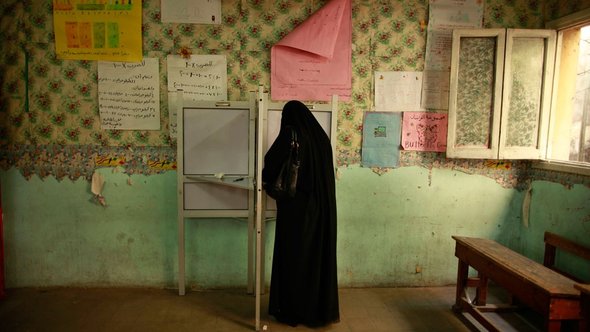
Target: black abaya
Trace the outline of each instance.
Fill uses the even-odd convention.
[[[279,135],[265,156],[263,174],[263,182],[270,182],[275,176],[289,152],[291,135],[286,126],[292,127],[297,131],[301,163],[295,198],[277,200],[277,215],[272,267],[269,307],[269,313],[280,321],[293,325],[300,324],[311,326],[325,325],[339,320],[336,257],[336,207],[334,171],[331,145],[328,137],[309,109],[300,101],[289,101],[283,109]]]

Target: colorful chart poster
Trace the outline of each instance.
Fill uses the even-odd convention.
[[[62,59],[140,62],[142,58],[142,0],[53,0],[56,55]]]
[[[364,115],[362,153],[362,167],[397,167],[399,164],[401,121],[401,113],[385,112],[366,112]]]
[[[402,137],[402,146],[405,150],[446,152],[447,128],[447,113],[413,112],[403,112]]]

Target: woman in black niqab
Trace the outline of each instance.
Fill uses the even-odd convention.
[[[269,303],[269,313],[279,321],[292,325],[303,324],[309,326],[320,326],[339,321],[339,312],[336,259],[336,205],[334,168],[330,140],[321,126],[307,107],[299,101],[290,101],[283,108],[279,135],[265,156],[262,175],[263,181],[268,183],[276,177],[282,163],[289,154],[291,135],[288,126],[294,128],[297,133],[299,144],[300,165],[295,197],[277,200],[277,211]]]

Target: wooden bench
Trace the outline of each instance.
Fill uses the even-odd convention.
[[[578,277],[564,271],[556,266],[556,255],[557,249],[564,251],[590,261],[590,248],[583,246],[556,234],[549,232],[545,232],[544,237],[545,246],[544,257],[544,262],[543,264],[549,268],[562,274],[573,280],[580,282],[585,282]]]
[[[459,258],[457,278],[456,300],[453,308],[457,313],[467,312],[488,330],[493,331],[501,331],[500,327],[485,315],[490,312],[517,309],[512,303],[493,305],[487,303],[488,281],[492,281],[510,293],[518,302],[542,314],[545,319],[545,327],[547,331],[560,331],[562,321],[576,321],[581,328],[585,325],[580,322],[580,291],[574,288],[575,281],[547,267],[513,251],[492,240],[479,238],[452,236],[456,242],[455,255]],[[475,298],[471,300],[467,291],[471,287],[475,287]],[[478,272],[477,277],[469,277],[469,271],[470,267]]]

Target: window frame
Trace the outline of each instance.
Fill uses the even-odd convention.
[[[558,34],[555,61],[555,66],[553,82],[553,88],[549,123],[550,127],[548,134],[551,137],[555,123],[558,86],[559,70],[560,72],[559,64],[561,60],[560,49],[561,51],[561,40],[562,34],[561,30],[569,29],[583,26],[590,25],[590,8],[588,8],[546,23],[546,28],[556,30]],[[550,170],[576,174],[585,175],[590,175],[590,163],[585,162],[569,161],[553,159],[547,157],[541,160],[536,160],[532,162],[532,167],[540,169]],[[549,156],[552,148],[551,138],[549,137],[546,148],[546,155]]]
[[[446,157],[453,158],[531,160],[541,160],[545,158],[553,82],[553,78],[556,34],[555,30],[543,29],[504,29],[468,28],[470,29],[454,29],[453,35],[450,78],[448,131]],[[460,89],[460,78],[462,51],[462,41],[470,38],[493,39],[495,43],[495,49],[493,69],[489,74],[493,76],[493,82],[488,91],[492,102],[489,111],[484,104],[480,112],[490,116],[490,121],[486,128],[489,139],[488,143],[483,145],[469,144],[463,145],[459,144],[459,113],[464,113],[459,101],[459,96],[465,94]],[[518,124],[511,119],[513,95],[512,87],[515,81],[513,76],[515,69],[511,66],[513,59],[517,59],[515,44],[518,39],[534,39],[541,40],[543,44],[542,65],[542,75],[538,78],[539,100],[534,111],[536,116],[535,127],[528,131],[533,137],[530,145],[508,145],[509,129],[513,124]]]
[[[509,159],[516,160],[520,159],[541,160],[546,157],[546,148],[548,141],[548,131],[551,108],[553,80],[555,67],[556,34],[555,31],[546,29],[507,29],[506,36],[506,42],[501,115],[500,140],[498,155],[498,159]],[[515,40],[519,38],[529,38],[542,39],[544,44],[543,64],[542,77],[540,77],[539,96],[539,103],[537,113],[537,136],[533,145],[527,146],[517,146],[511,147],[506,144],[508,137],[508,129],[511,124],[509,118],[511,111],[511,101],[513,97],[511,93],[513,81],[512,76],[514,70],[512,67],[512,58],[515,57],[513,49]]]
[[[506,29],[492,29],[472,28],[470,29],[457,29],[453,30],[450,81],[450,91],[448,117],[447,149],[446,154],[447,158],[493,159],[497,159],[499,144],[503,78]],[[495,49],[493,70],[494,82],[490,92],[492,100],[492,107],[489,114],[492,120],[489,124],[488,133],[490,137],[488,145],[476,146],[456,146],[457,134],[457,112],[458,98],[460,93],[459,89],[460,51],[462,38],[487,38],[495,40]]]

